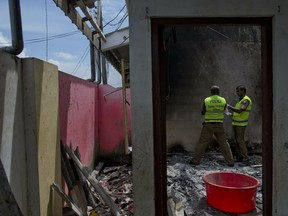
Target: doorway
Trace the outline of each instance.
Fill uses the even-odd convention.
[[[160,19],[152,19],[152,44],[153,88],[154,134],[155,170],[158,170],[155,173],[156,197],[156,215],[166,215],[167,203],[166,205],[167,194],[166,149],[167,144],[166,133],[166,102],[167,96],[172,92],[169,92],[169,79],[166,40],[163,36],[168,29],[171,29],[170,33],[172,38],[176,41],[175,34],[175,28],[181,29],[182,28],[187,29],[203,27],[220,26],[259,26],[261,33],[261,72],[260,79],[262,95],[261,107],[262,113],[262,124],[261,133],[263,166],[262,168],[263,180],[262,184],[263,188],[263,211],[264,215],[272,215],[272,53],[272,26],[270,18],[214,18],[178,19],[162,18]]]

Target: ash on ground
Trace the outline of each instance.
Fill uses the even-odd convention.
[[[192,166],[189,162],[192,156],[192,153],[184,152],[167,153],[167,192],[177,199],[182,206],[184,210],[181,215],[194,216],[246,216],[262,216],[262,157],[258,155],[254,155],[250,156],[250,166],[245,166],[236,162],[234,167],[229,167],[220,152],[214,151],[206,152],[200,164],[196,166]],[[256,202],[256,209],[251,212],[244,214],[232,214],[219,211],[208,205],[206,197],[206,191],[203,179],[204,174],[210,172],[214,172],[218,171],[226,171],[247,174],[256,178],[260,181],[260,185],[257,189]],[[132,176],[131,163],[125,165],[117,166],[105,162],[103,169],[98,175],[97,178],[102,186],[103,186],[121,210],[121,215],[125,216],[129,216],[133,215],[133,209]],[[101,215],[105,216],[112,215],[108,207],[102,204],[100,204],[97,208]],[[131,162],[131,157],[129,160]]]
[[[236,162],[234,167],[229,167],[220,153],[216,152],[210,152],[205,154],[200,164],[196,166],[192,166],[189,162],[191,160],[192,154],[186,153],[171,153],[167,155],[167,188],[168,192],[174,195],[182,204],[186,215],[193,216],[222,216],[231,215],[235,216],[237,215],[254,216],[262,215],[262,157],[257,155],[250,156],[250,165],[245,166],[241,163]],[[207,204],[206,195],[205,184],[203,180],[204,173],[215,172],[224,171],[246,174],[255,177],[260,181],[260,185],[257,189],[256,200],[256,209],[250,213],[242,214],[234,214],[222,212],[215,209]]]

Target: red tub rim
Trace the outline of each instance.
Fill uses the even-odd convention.
[[[203,177],[203,179],[205,183],[219,188],[235,190],[241,190],[252,189],[256,188],[260,185],[260,181],[256,178],[252,176],[246,174],[233,172],[224,171],[221,171],[217,172],[213,172],[205,173]],[[209,175],[216,174],[220,174],[218,173],[231,174],[242,175],[247,177],[250,178],[254,179],[256,182],[256,184],[252,186],[239,187],[235,188],[237,187],[222,186],[214,183],[212,183],[206,180],[207,176]]]

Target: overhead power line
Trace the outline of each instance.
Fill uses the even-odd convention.
[[[120,30],[120,28],[124,22],[125,20],[128,16],[128,12],[126,12],[123,16],[119,22],[119,24],[115,30],[116,32],[119,28]]]
[[[71,75],[75,75],[77,72],[77,71],[80,67],[82,63],[83,63],[87,56],[89,49],[89,44],[83,54],[79,60],[77,64],[73,70],[71,74]]]
[[[26,44],[29,44],[43,42],[47,40],[53,40],[62,38],[74,35],[80,33],[80,31],[76,30],[78,31],[72,31],[74,32],[60,34],[48,37],[49,38],[44,37],[32,39],[24,40],[25,45]]]
[[[48,37],[48,39],[45,35],[45,37],[37,38],[32,39],[24,40],[24,44],[29,44],[42,42],[46,42],[46,40],[53,40],[62,38],[74,35],[79,33],[81,32],[77,30],[72,32],[60,34]],[[0,45],[8,45],[12,43],[10,42],[6,42],[8,43],[0,43]]]
[[[105,27],[115,20],[124,9],[126,7],[126,3],[117,14],[114,18],[107,22],[103,27],[104,28]]]
[[[46,61],[48,61],[48,13],[47,4],[47,0],[45,0],[45,10],[46,18],[45,16],[46,20]]]

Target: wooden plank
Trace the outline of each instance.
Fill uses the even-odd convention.
[[[86,207],[88,203],[91,207],[96,208],[98,205],[95,200],[93,195],[90,189],[85,177],[80,170],[76,168],[76,166],[75,165],[75,169],[79,178],[80,183],[81,183],[83,189],[83,193],[85,197],[86,195]],[[77,146],[75,150],[74,149],[74,153],[79,160],[80,161],[81,161],[80,154],[78,146]],[[70,143],[70,148],[72,148],[71,145]],[[76,164],[74,163],[73,163],[74,165]]]
[[[89,172],[86,166],[85,168],[75,155],[73,151],[66,145],[63,146],[70,157],[75,163],[76,165],[80,170],[86,178],[91,184],[95,189],[96,191],[107,205],[110,209],[113,215],[117,216],[121,216],[120,211],[118,207],[113,201],[109,195],[105,190],[99,183],[98,180],[93,177]]]
[[[104,163],[103,162],[99,162],[96,167],[94,171],[93,172],[93,173],[95,176],[96,179],[102,170],[104,166]]]
[[[60,144],[61,150],[61,167],[62,173],[66,183],[71,196],[75,204],[81,208],[82,212],[86,212],[87,210],[87,202],[83,188],[83,187],[76,179],[72,166],[73,165],[68,158],[65,150],[64,145],[61,140]]]
[[[84,215],[81,209],[78,208],[78,206],[76,206],[68,196],[67,196],[59,185],[55,183],[54,183],[51,185],[54,190],[62,197],[75,213],[80,216],[84,216]]]

